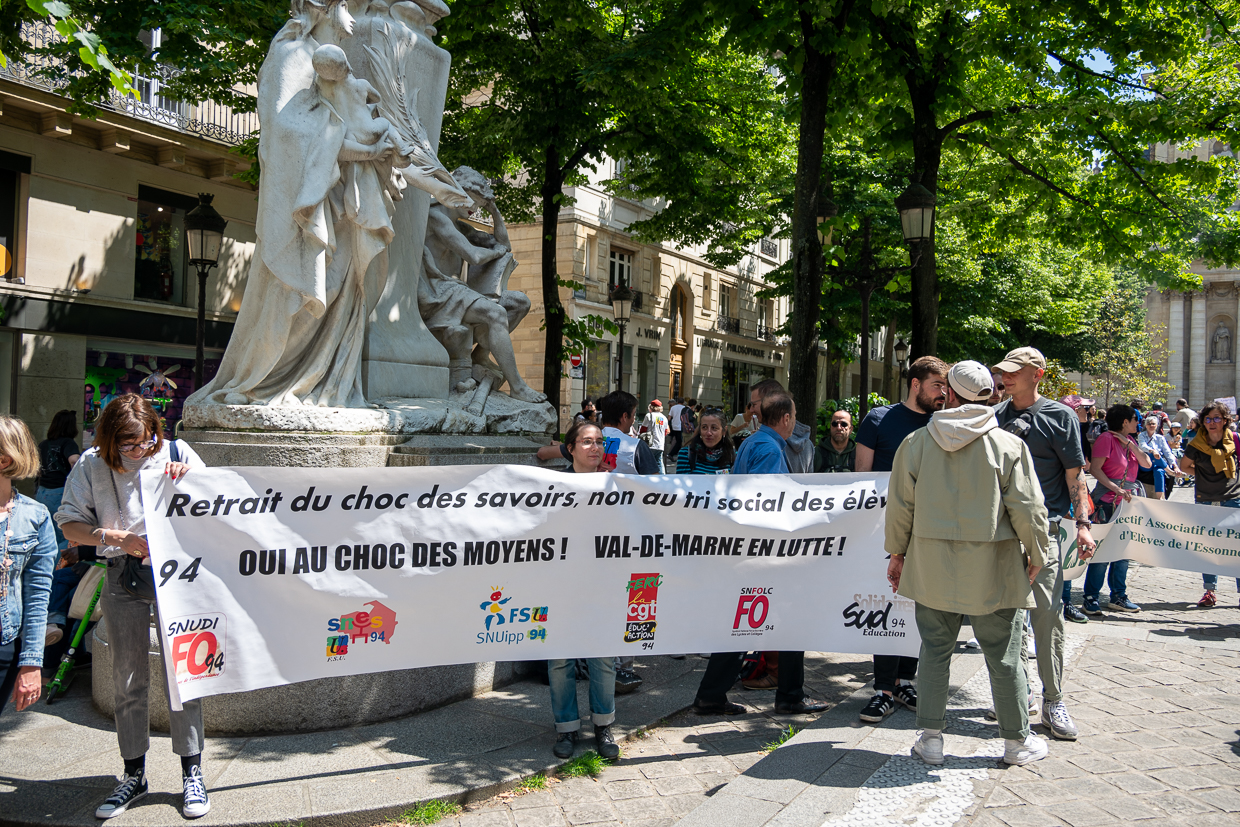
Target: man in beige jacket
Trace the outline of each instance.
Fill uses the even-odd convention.
[[[1026,677],[1020,662],[1024,610],[1035,606],[1030,584],[1049,554],[1048,518],[1030,452],[1022,440],[998,428],[993,410],[985,405],[992,392],[991,372],[978,362],[966,361],[953,366],[947,375],[947,406],[934,414],[928,426],[908,436],[897,450],[891,474],[886,519],[886,550],[891,556],[887,575],[894,591],[916,602],[916,619],[921,640],[917,723],[923,730],[912,750],[930,764],[942,764],[950,660],[964,617],[968,617],[986,658],[1001,734],[1006,740],[1005,763],[1021,765],[1047,756],[1047,744],[1029,732]]]

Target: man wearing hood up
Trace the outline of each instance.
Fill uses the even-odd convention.
[[[784,457],[788,465],[788,473],[813,473],[814,453],[813,430],[803,422],[795,421],[791,435],[786,439],[783,448]],[[751,387],[751,400],[755,413],[759,412],[762,401],[772,394],[783,394],[787,391],[777,379],[764,379]]]
[[[885,549],[891,556],[887,575],[894,591],[916,603],[916,620],[921,639],[917,724],[923,729],[912,750],[930,764],[942,764],[950,662],[963,620],[968,617],[986,660],[1001,734],[1006,740],[1005,763],[1024,765],[1048,755],[1046,743],[1030,733],[1026,678],[1021,662],[1024,610],[1036,606],[1030,584],[1050,555],[1048,517],[1029,447],[1019,438],[999,428],[994,411],[985,404],[993,391],[990,371],[979,363],[965,360],[948,371],[946,408],[933,414],[929,425],[906,438],[896,452],[891,473],[886,520]]]

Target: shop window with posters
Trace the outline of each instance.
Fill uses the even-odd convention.
[[[134,298],[183,305],[187,300],[185,275],[187,270],[184,222],[186,210],[171,203],[160,203],[171,199],[150,200],[140,197],[137,202]]]
[[[93,438],[93,425],[103,408],[116,397],[128,393],[137,393],[150,400],[164,422],[164,436],[169,439],[178,433],[184,402],[197,388],[193,378],[194,354],[188,348],[185,356],[150,355],[132,350],[87,347],[86,358],[83,415],[84,430]],[[204,381],[211,381],[220,366],[219,356],[204,359]]]

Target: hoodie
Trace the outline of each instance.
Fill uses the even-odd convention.
[[[1048,516],[1029,450],[1023,440],[999,428],[992,408],[971,404],[934,413],[928,426],[909,435],[896,452],[890,477],[885,532],[885,551],[906,557],[898,594],[935,610],[971,615],[990,614],[1002,609],[1035,607],[1026,572],[1026,552],[1030,562],[1042,567],[1051,553]]]
[[[811,473],[814,469],[814,444],[812,440],[812,432],[809,426],[798,421],[784,447],[785,458],[789,467],[789,473]]]

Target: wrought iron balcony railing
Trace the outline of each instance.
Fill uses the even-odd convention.
[[[727,333],[740,334],[740,320],[736,318],[724,316],[718,316],[716,322],[716,330]]]
[[[100,104],[100,108],[120,113],[187,133],[232,145],[238,145],[259,127],[256,113],[239,113],[226,106],[209,101],[192,105],[165,97],[158,92],[163,84],[179,73],[174,67],[161,67],[156,77],[136,77],[133,82],[141,98],[125,97],[114,91],[108,101]],[[60,85],[38,74],[38,70],[51,66],[54,59],[44,56],[30,56],[25,63],[10,61],[0,71],[0,77],[34,88],[59,93]],[[23,23],[22,38],[36,47],[45,47],[65,40],[52,26],[42,23]]]
[[[760,252],[765,256],[772,258],[778,257],[778,245],[774,240],[767,238],[762,238],[760,244]]]
[[[776,329],[759,323],[756,328],[756,338],[772,342],[776,340]]]

